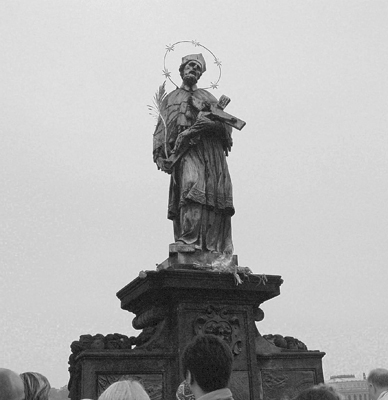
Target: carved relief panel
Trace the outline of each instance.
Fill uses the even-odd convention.
[[[265,400],[282,400],[291,399],[305,389],[315,384],[314,372],[310,370],[281,370],[263,369],[261,372],[264,396]]]
[[[181,342],[183,346],[191,340],[194,336],[202,334],[213,334],[223,339],[230,347],[234,356],[234,362],[233,366],[234,370],[249,370],[250,366],[253,362],[254,352],[254,338],[249,339],[248,319],[247,308],[239,305],[231,305],[214,302],[203,302],[198,304],[192,303],[187,303],[182,305],[178,313],[178,323],[180,326],[179,331],[182,335]]]

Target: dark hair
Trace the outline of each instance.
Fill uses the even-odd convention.
[[[388,370],[382,368],[378,368],[371,371],[368,376],[367,381],[380,388],[387,388],[388,386]]]
[[[224,341],[213,335],[198,335],[185,347],[182,357],[182,369],[185,379],[189,370],[192,378],[199,386],[206,393],[227,387],[230,377],[232,369],[233,357],[232,353],[229,347]]]
[[[322,384],[320,384],[307,389],[303,391],[298,395],[296,396],[294,400],[340,400],[342,397],[333,387]]]

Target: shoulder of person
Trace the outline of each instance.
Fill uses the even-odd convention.
[[[168,94],[165,99],[166,104],[170,105],[172,104],[176,104],[180,103],[184,101],[187,101],[190,96],[190,93],[182,89],[178,88]]]
[[[194,96],[201,100],[206,101],[212,103],[217,103],[218,101],[215,96],[214,97],[211,93],[204,89],[198,89],[194,92]]]

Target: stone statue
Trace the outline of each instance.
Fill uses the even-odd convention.
[[[175,244],[206,252],[233,254],[231,218],[235,212],[233,203],[232,184],[226,159],[232,145],[231,127],[240,124],[239,129],[246,124],[224,112],[226,124],[219,118],[214,118],[214,113],[199,111],[204,109],[221,111],[226,104],[221,104],[225,96],[217,104],[217,99],[206,90],[197,88],[196,84],[206,69],[206,63],[201,53],[184,56],[179,69],[183,84],[165,97],[161,105],[160,116],[154,133],[153,146],[153,158],[159,169],[171,175],[168,208],[168,218],[173,221]]]

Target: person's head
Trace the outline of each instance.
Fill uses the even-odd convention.
[[[32,372],[25,372],[20,375],[21,379],[22,379],[24,384],[25,400],[48,400],[49,394],[51,387],[49,382],[47,378],[40,373]]]
[[[294,398],[294,400],[341,400],[342,398],[340,394],[332,387],[324,384],[320,384],[306,389]]]
[[[24,388],[23,381],[17,373],[12,371],[8,369],[0,368],[0,400],[24,400]]]
[[[183,81],[183,83],[189,86],[193,86],[197,83],[201,76],[206,70],[206,64],[202,54],[192,54],[186,56],[182,58],[182,62],[179,69],[180,75]]]
[[[233,356],[229,347],[224,341],[213,335],[198,335],[186,347],[182,356],[182,371],[185,378],[192,388],[195,383],[203,392],[208,393],[220,389],[227,388],[232,370]]]
[[[379,368],[371,371],[368,376],[367,380],[368,384],[368,389],[371,400],[376,400],[380,395],[384,391],[388,390],[388,369]]]
[[[124,380],[116,382],[111,385],[100,395],[99,400],[151,400],[143,387],[138,381],[134,380]]]

